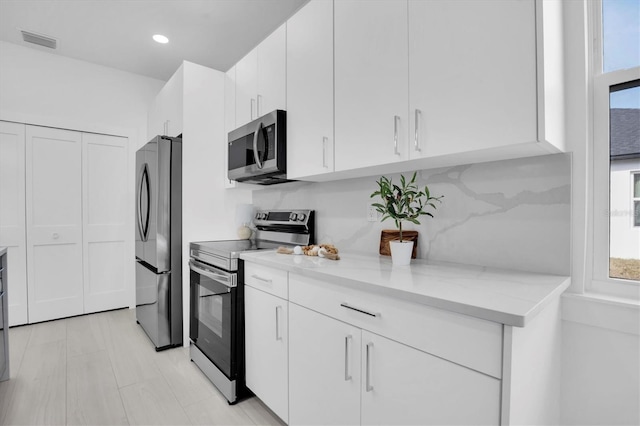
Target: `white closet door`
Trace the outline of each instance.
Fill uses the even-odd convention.
[[[82,175],[81,134],[77,132],[34,126],[26,126],[26,198],[28,277],[28,302],[30,323],[81,314],[83,313],[82,252],[82,196],[81,179]]]
[[[127,138],[87,133],[82,133],[82,140],[83,224],[84,286],[84,312],[89,313],[128,306],[129,285],[126,272],[128,268],[127,263],[126,230],[127,206],[127,162],[128,142]]]
[[[28,320],[27,289],[25,214],[25,125],[11,122],[0,122],[0,246],[8,247],[8,281],[10,285],[8,292],[9,322],[10,326],[25,324]]]

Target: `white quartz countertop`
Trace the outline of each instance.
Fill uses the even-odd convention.
[[[530,321],[549,303],[558,297],[570,284],[570,277],[448,263],[440,263],[414,259],[410,266],[392,266],[391,257],[340,252],[341,259],[336,261],[312,256],[279,254],[270,250],[245,252],[240,254],[241,259],[262,265],[274,267],[305,276],[384,295],[508,325],[523,327]]]

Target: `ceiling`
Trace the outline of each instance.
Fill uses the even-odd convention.
[[[0,0],[0,40],[167,81],[184,60],[222,71],[226,71],[309,0]],[[22,41],[21,29],[57,39],[57,50]],[[152,40],[153,34],[163,34],[169,38],[169,43],[162,45]]]

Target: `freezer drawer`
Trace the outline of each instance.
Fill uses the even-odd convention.
[[[172,345],[171,338],[171,297],[170,293],[171,285],[171,273],[165,273],[157,274],[148,268],[140,262],[136,262],[136,319],[152,341],[157,350]]]

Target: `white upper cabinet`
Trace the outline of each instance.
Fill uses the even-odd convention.
[[[312,0],[287,22],[287,101],[287,174],[289,178],[294,179],[326,173],[334,171],[334,104],[333,87],[333,0]]]
[[[286,109],[286,24],[285,23],[270,35],[259,45],[250,52],[235,65],[236,71],[236,127],[241,126],[275,109]]]
[[[564,150],[564,92],[562,2],[543,0],[428,0],[349,0],[331,1],[313,0],[288,21],[287,53],[288,173],[291,178],[323,181],[555,153]],[[333,142],[330,133],[331,93],[333,97]]]
[[[174,137],[182,134],[183,128],[184,69],[184,65],[182,65],[167,82],[158,94],[150,107],[148,115],[148,127],[147,140],[149,140],[157,135],[164,135]]]
[[[277,109],[286,110],[286,43],[287,33],[286,24],[283,24],[261,43],[257,48],[258,64],[257,109],[257,116],[256,118]]]
[[[244,57],[235,65],[236,73],[236,91],[235,95],[236,127],[238,127],[249,122],[257,117],[257,109],[256,105],[257,91],[257,48],[255,48]]]
[[[534,0],[509,1],[497,0],[433,0],[427,1],[409,0],[409,52],[410,158],[431,157],[532,142],[537,140],[537,115],[536,26]]]
[[[335,171],[341,171],[408,160],[408,42],[407,1],[383,0],[368,2],[353,0],[340,0],[335,3]]]

